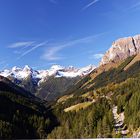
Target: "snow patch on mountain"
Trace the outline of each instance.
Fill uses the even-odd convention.
[[[72,66],[66,67],[65,67],[58,65],[53,65],[50,69],[46,70],[34,70],[27,65],[23,68],[24,69],[20,68],[16,67],[16,66],[9,70],[6,69],[6,70],[0,72],[0,75],[5,76],[3,77],[14,78],[20,80],[22,80],[28,78],[29,76],[36,81],[37,81],[36,79],[41,82],[41,81],[43,82],[47,77],[52,76],[57,77],[55,78],[62,77],[67,77],[71,78],[79,76],[83,76],[88,74],[96,68],[95,66],[91,65],[88,66],[80,69],[79,67],[79,69]]]

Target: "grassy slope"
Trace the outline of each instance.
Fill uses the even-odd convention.
[[[135,56],[131,56],[133,57],[130,57],[125,60],[120,64],[119,62],[117,67],[117,65],[114,66],[115,68],[105,68],[105,65],[103,70],[101,66],[101,70],[98,68],[99,69],[92,72],[92,73],[88,75],[76,84],[73,88],[69,89],[66,93],[67,94],[75,93],[75,95],[79,95],[84,94],[90,91],[101,87],[106,86],[109,84],[114,83],[118,83],[123,81],[127,79],[127,78],[136,77],[138,72],[140,72],[139,61],[136,62],[126,70],[123,69],[132,61]],[[95,76],[97,77],[91,76],[97,73],[97,71],[101,71],[103,72],[99,72],[101,73]],[[106,66],[108,67],[108,65]],[[86,86],[83,86],[84,85]]]
[[[73,111],[79,111],[81,109],[85,109],[93,103],[91,102],[85,102],[83,103],[79,103],[75,105],[69,107],[63,110],[66,112]]]

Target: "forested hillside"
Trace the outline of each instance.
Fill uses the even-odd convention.
[[[73,78],[65,77],[61,77],[57,78],[52,76],[50,77],[48,77],[45,82],[40,83],[35,95],[40,98],[48,101],[52,101],[65,94],[65,93],[70,87],[76,85],[74,84],[80,80],[80,76],[79,78],[78,76]]]
[[[52,115],[51,110],[49,110],[44,106],[42,101],[39,99],[33,96],[29,96],[29,93],[24,90],[25,89],[20,88],[12,83],[8,80],[6,78],[0,77],[0,138],[2,139],[6,138],[10,139],[17,138],[46,138],[48,133],[53,129],[54,125],[56,125],[55,117]],[[11,84],[12,85],[14,86],[12,88]],[[52,125],[52,121],[53,119],[53,123]]]
[[[117,68],[113,68],[108,71],[105,71],[98,75],[95,79],[91,80],[90,74],[84,79],[82,79],[74,88],[69,90],[67,95],[59,99],[57,103],[53,106],[54,114],[56,114],[58,118],[60,125],[53,130],[49,135],[48,138],[99,138],[104,137],[102,138],[111,137],[139,137],[138,135],[140,127],[140,93],[139,95],[140,87],[140,61],[136,62],[126,70],[123,69],[133,60],[134,56],[128,58],[120,64]],[[89,80],[93,86],[89,88],[82,88],[82,85]],[[117,120],[113,113],[114,107],[117,107],[117,115],[121,120],[121,122],[116,122]]]

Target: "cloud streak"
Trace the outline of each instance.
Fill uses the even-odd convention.
[[[60,53],[58,57],[58,54],[59,52],[64,49],[68,47],[72,47],[78,44],[83,43],[89,43],[93,41],[98,37],[100,37],[100,36],[105,34],[106,33],[101,33],[96,35],[95,35],[82,38],[69,41],[68,42],[59,44],[60,43],[56,44],[58,43],[52,44],[49,45],[52,47],[48,47],[45,51],[45,53],[40,57],[43,59],[49,61],[59,60],[65,58],[61,56],[60,57]]]
[[[90,59],[100,59],[105,55],[101,53],[97,53],[99,54],[94,54],[90,56]]]
[[[18,60],[22,58],[32,52],[40,47],[42,47],[46,45],[47,44],[47,40],[46,42],[38,43],[36,43],[32,41],[28,41],[30,42],[17,42],[12,44],[8,46],[8,48],[13,49],[15,50],[12,52],[18,55],[19,55],[16,60]]]
[[[44,43],[40,43],[35,45],[30,49],[29,49],[24,52],[17,58],[18,60],[30,53],[38,48],[43,46],[46,45],[47,42],[42,42]]]
[[[15,48],[28,47],[33,45],[35,43],[32,41],[28,42],[17,42],[12,44],[7,47],[9,48]]]
[[[94,5],[98,2],[100,1],[98,0],[93,0],[93,1],[89,3],[81,9],[84,10],[85,10],[93,5]]]
[[[43,55],[44,56],[41,56],[42,59],[50,61],[59,60],[63,58],[59,56],[57,56],[57,54],[58,52],[64,48],[63,46],[61,47],[62,46],[58,47],[48,48]]]

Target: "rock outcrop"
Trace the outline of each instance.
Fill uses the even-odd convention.
[[[138,54],[140,53],[140,35],[135,35],[137,36],[124,38],[119,39],[113,43],[111,47],[105,54],[102,59],[100,63],[100,65],[103,65],[111,62],[115,62],[126,59],[127,57]]]

